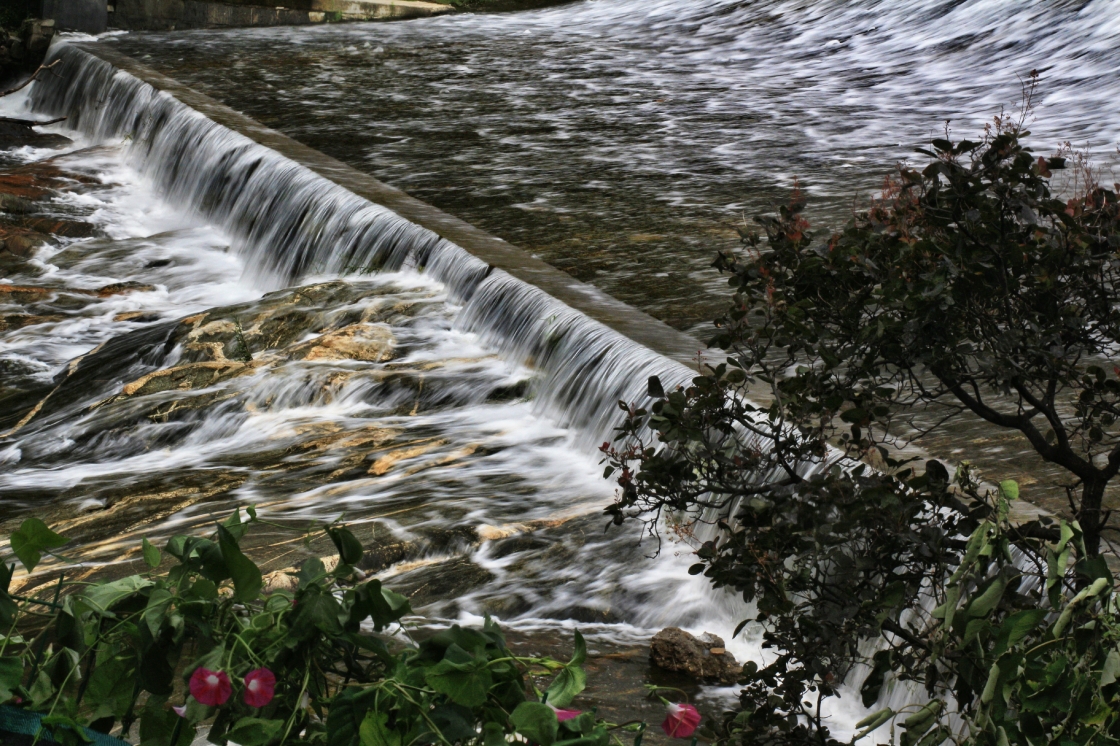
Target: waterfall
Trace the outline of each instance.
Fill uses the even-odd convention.
[[[615,403],[647,401],[646,380],[655,374],[669,387],[687,382],[693,374],[689,368],[652,351],[501,269],[493,268],[449,240],[351,192],[277,152],[215,122],[162,91],[74,45],[59,46],[52,55],[60,63],[32,89],[32,105],[38,112],[67,117],[69,126],[96,140],[126,140],[132,165],[151,180],[168,201],[189,208],[227,232],[259,281],[279,286],[294,283],[307,274],[416,268],[446,284],[451,300],[464,306],[458,322],[465,330],[475,332],[507,358],[532,365],[539,372],[533,395],[547,417],[583,433],[587,446],[609,440],[622,415]]]

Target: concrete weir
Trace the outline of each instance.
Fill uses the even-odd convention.
[[[703,343],[575,278],[511,244],[322,153],[269,128],[197,91],[151,69],[105,44],[83,43],[74,46],[170,96],[216,123],[273,151],[365,200],[381,206],[457,245],[486,264],[539,289],[574,310],[633,341],[678,363],[695,368]]]

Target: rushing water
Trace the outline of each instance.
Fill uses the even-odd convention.
[[[724,304],[725,286],[709,265],[716,251],[737,247],[737,225],[785,199],[796,177],[810,195],[810,218],[820,231],[839,226],[855,204],[876,192],[886,171],[948,125],[955,137],[975,136],[993,115],[1020,105],[1022,78],[1037,69],[1042,77],[1029,121],[1036,150],[1049,153],[1063,141],[1092,150],[1108,181],[1120,135],[1120,18],[1114,2],[1006,2],[999,0],[874,2],[587,0],[536,12],[449,16],[401,23],[123,35],[108,40],[123,51],[310,145],[512,242],[676,327],[701,332]],[[925,449],[942,458],[971,460],[993,479],[1018,478],[1031,499],[1053,510],[1064,511],[1066,473],[1039,462],[1022,438],[965,418],[925,440]]]
[[[708,266],[717,250],[737,246],[736,224],[786,198],[794,176],[809,192],[812,221],[822,228],[840,225],[854,201],[875,192],[889,167],[949,125],[957,136],[974,136],[1001,107],[1020,103],[1020,76],[1040,70],[1034,143],[1046,153],[1066,139],[1108,155],[1120,140],[1120,16],[1114,2],[1009,2],[1004,0],[792,1],[589,0],[531,13],[452,16],[399,23],[126,35],[113,40],[122,50],[269,125],[512,242],[682,329],[712,319],[721,285]]]
[[[30,89],[35,111],[67,111],[67,134],[78,139],[66,152],[28,149],[3,154],[8,166],[54,181],[54,197],[34,207],[44,218],[77,220],[94,227],[94,237],[59,240],[24,262],[6,263],[0,276],[0,353],[6,409],[0,413],[0,501],[8,518],[39,514],[77,543],[67,553],[93,564],[115,560],[141,538],[199,529],[239,504],[254,503],[272,520],[329,520],[341,515],[375,537],[374,567],[430,616],[473,618],[487,612],[518,628],[538,629],[579,624],[595,641],[635,641],[670,623],[725,635],[746,610],[686,572],[689,556],[671,544],[655,563],[633,533],[604,533],[601,509],[612,496],[592,446],[610,435],[620,399],[639,400],[650,373],[681,381],[688,370],[635,344],[421,228],[332,184],[81,51],[64,47],[58,77]],[[760,656],[748,633],[728,646],[742,658]]]
[[[67,54],[63,75],[31,90],[39,111],[68,113],[76,145],[65,154],[27,149],[4,157],[29,165],[52,160],[71,182],[43,210],[97,226],[95,237],[61,241],[22,266],[0,268],[0,282],[50,288],[32,303],[2,301],[37,321],[0,331],[5,382],[44,404],[5,418],[0,443],[0,501],[23,512],[64,504],[71,534],[119,520],[120,535],[100,535],[88,558],[112,557],[124,541],[200,525],[235,503],[256,502],[275,517],[330,519],[341,513],[409,549],[380,568],[399,587],[420,592],[431,615],[493,614],[520,626],[582,623],[606,638],[640,637],[667,623],[728,634],[745,609],[685,573],[689,557],[671,545],[656,561],[619,534],[603,534],[599,509],[611,497],[591,447],[610,433],[617,399],[638,399],[649,373],[678,381],[688,373],[394,214],[356,197],[80,53]],[[1067,137],[1103,149],[1117,139],[1118,20],[1107,3],[697,3],[592,1],[510,16],[457,16],[406,23],[112,37],[115,46],[275,127],[501,236],[681,328],[696,328],[721,305],[718,279],[707,266],[715,249],[734,247],[736,222],[782,198],[798,175],[814,201],[813,220],[826,226],[842,220],[854,196],[873,192],[883,171],[951,119],[955,133],[973,133],[998,107],[1018,99],[1017,73],[1043,71],[1034,129],[1042,150]],[[834,713],[839,731],[862,714],[848,696]],[[749,632],[729,646],[742,658],[763,656]],[[120,281],[138,283],[131,292],[97,293]]]

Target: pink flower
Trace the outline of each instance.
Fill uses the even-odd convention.
[[[689,704],[669,704],[667,717],[662,724],[663,731],[671,737],[686,738],[692,736],[701,720],[701,716],[695,707]]]
[[[228,675],[222,671],[215,672],[201,667],[193,672],[189,684],[190,693],[201,704],[212,706],[219,706],[223,704],[229,699],[232,689]]]
[[[186,717],[186,708],[185,704],[180,706],[174,706],[171,708],[179,717],[184,718]]]
[[[553,707],[557,720],[561,722],[573,719],[578,717],[582,714],[579,710],[562,709]]]
[[[244,695],[244,702],[251,707],[262,707],[271,702],[274,696],[276,680],[274,675],[268,668],[260,668],[249,672],[244,679],[245,690]]]

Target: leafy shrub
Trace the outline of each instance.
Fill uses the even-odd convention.
[[[561,711],[585,686],[586,645],[577,631],[574,656],[568,662],[513,655],[496,624],[488,620],[482,630],[452,626],[419,643],[391,643],[369,633],[399,625],[410,609],[407,599],[354,571],[363,547],[343,525],[325,527],[339,553],[339,564],[329,571],[318,558],[306,559],[292,579],[292,590],[264,590],[260,569],[241,551],[240,540],[258,518],[251,508],[246,523],[237,511],[209,537],[174,536],[161,551],[144,540],[142,553],[150,572],[87,585],[62,596],[63,575],[51,593],[25,598],[8,593],[14,566],[0,565],[0,624],[7,633],[0,645],[0,700],[43,715],[42,724],[61,743],[82,744],[86,727],[106,734],[116,725],[127,735],[138,720],[139,742],[145,746],[183,746],[193,741],[197,724],[209,722],[211,742],[259,746],[276,743],[339,746],[406,746],[410,744],[504,744],[516,734],[543,746],[606,746],[611,726],[588,713]],[[66,541],[33,517],[11,536],[11,548],[29,572]],[[525,676],[528,672],[553,675],[543,695]],[[157,572],[166,554],[175,561],[168,572]]]
[[[672,528],[699,543],[694,571],[752,601],[774,662],[746,674],[739,707],[712,736],[754,744],[834,743],[820,708],[845,680],[860,685],[865,707],[874,704],[883,686],[912,686],[916,705],[903,712],[881,711],[862,723],[859,737],[889,725],[905,746],[942,744],[1083,743],[1120,738],[1116,707],[1118,651],[1112,577],[1100,553],[1103,490],[1120,468],[1120,371],[1105,364],[1120,340],[1117,274],[1120,270],[1120,210],[1116,193],[1087,180],[1064,202],[1051,193],[1051,173],[1065,166],[1065,155],[1037,159],[1023,144],[1021,123],[1000,117],[980,141],[935,140],[921,172],[902,165],[888,181],[882,198],[824,243],[814,243],[799,191],[775,216],[759,217],[766,239],[744,230],[745,252],[716,259],[736,293],[712,343],[727,352],[726,362],[702,371],[689,386],[667,392],[651,378],[649,410],[632,407],[615,443],[602,446],[621,491],[608,511],[615,523],[639,517],[655,528],[665,513]],[[1039,520],[1014,526],[1007,518],[1019,487],[1009,480],[993,490],[978,484],[965,464],[954,476],[937,460],[918,470],[891,449],[966,410],[999,427],[1017,429],[1043,459],[1067,468],[1078,482],[1074,521]]]

